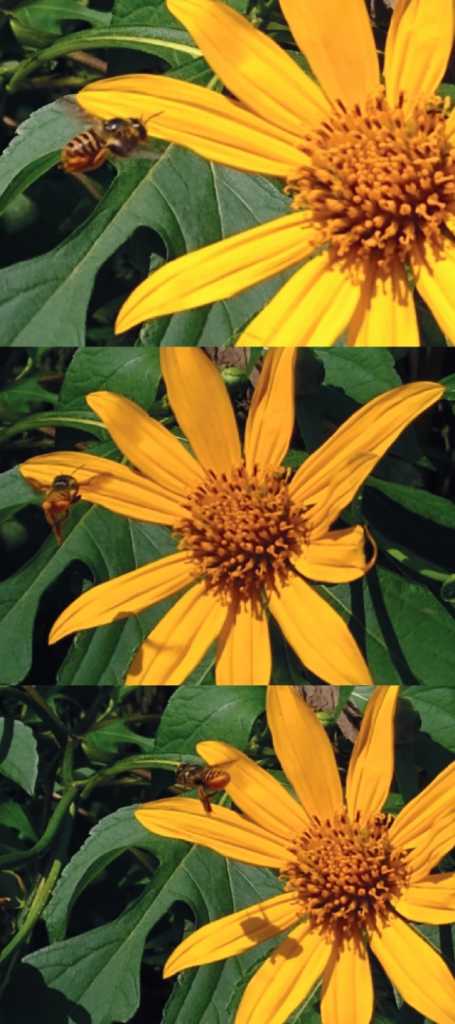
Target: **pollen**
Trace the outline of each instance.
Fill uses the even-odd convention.
[[[329,821],[322,822],[315,817],[310,827],[295,842],[292,848],[293,860],[285,872],[286,890],[297,892],[304,913],[309,917],[312,925],[333,941],[353,940],[361,943],[367,933],[375,929],[379,923],[384,923],[392,910],[392,901],[398,897],[407,883],[409,873],[406,864],[406,854],[394,847],[388,835],[393,816],[378,813],[366,824],[356,821],[350,822],[344,813]]]
[[[315,234],[314,245],[327,246],[333,263],[340,262],[355,273],[365,275],[369,264],[373,263],[380,273],[388,273],[398,265],[409,265],[412,258],[422,260],[422,246],[429,245],[436,258],[441,256],[446,239],[452,239],[449,223],[455,211],[455,150],[451,147],[448,136],[449,98],[433,97],[428,101],[406,106],[403,95],[397,107],[390,107],[382,91],[367,102],[364,111],[358,105],[349,111],[340,100],[334,106],[331,116],[303,139],[301,147],[308,161],[287,183],[285,190],[291,197],[294,210],[305,208],[309,210]]]
[[[207,587],[226,603],[232,603],[237,607],[250,602],[258,615],[278,583],[284,583],[292,569],[292,558],[300,553],[307,539],[305,509],[294,504],[289,493],[290,471],[285,469],[263,472],[256,467],[249,473],[243,463],[228,475],[208,472],[205,480],[186,500],[186,515],[176,528],[180,541],[180,548],[188,551],[198,576],[204,579]]]

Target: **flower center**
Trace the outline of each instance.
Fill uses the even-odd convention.
[[[285,871],[286,889],[296,891],[314,928],[318,928],[333,940],[353,939],[361,942],[367,930],[373,930],[379,921],[384,921],[392,909],[390,901],[398,896],[407,882],[408,876],[404,852],[394,849],[388,834],[393,817],[380,813],[373,817],[366,825],[349,821],[345,813],[330,821],[321,822],[315,817],[311,827],[296,840],[291,849],[295,859]]]
[[[225,602],[233,602],[237,608],[243,602],[251,602],[258,614],[278,581],[282,584],[292,570],[291,558],[299,554],[307,538],[305,522],[305,509],[297,507],[291,500],[288,486],[291,470],[261,471],[256,467],[249,473],[243,463],[229,474],[218,475],[209,470],[204,482],[186,499],[186,516],[176,527],[180,540],[180,548],[188,551],[197,568],[197,574],[204,577],[208,589],[215,591]]]
[[[285,191],[293,196],[293,209],[305,207],[311,211],[313,225],[316,230],[315,245],[328,245],[333,261],[344,261],[351,271],[365,273],[369,260],[387,274],[396,263],[407,264],[413,255],[418,255],[423,243],[429,243],[436,257],[440,255],[446,238],[451,237],[448,221],[455,211],[455,152],[449,142],[446,129],[451,100],[435,96],[428,101],[418,103],[411,109],[404,107],[403,96],[395,109],[389,106],[382,91],[368,101],[364,112],[357,106],[349,112],[339,100],[330,117],[305,137],[301,148],[310,162],[288,180]]]

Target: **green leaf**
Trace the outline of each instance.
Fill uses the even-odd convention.
[[[228,736],[231,744],[243,750],[246,748],[254,721],[265,709],[265,689],[261,687],[251,687],[237,686],[211,688],[204,692],[203,700],[200,691],[186,686],[178,689],[172,696],[163,713],[156,736],[155,754],[160,754],[178,750],[182,753],[194,753],[196,742],[206,739],[223,740]]]
[[[104,719],[99,724],[84,735],[83,746],[90,758],[106,760],[111,760],[123,746],[135,746],[147,753],[155,749],[155,741],[139,734],[130,729],[121,719],[115,718],[109,721]]]
[[[0,825],[13,830],[18,833],[20,839],[29,839],[33,843],[37,842],[38,837],[25,809],[18,802],[10,800],[0,804]]]
[[[450,751],[455,753],[455,687],[429,685],[420,688],[410,687],[406,690],[406,696],[420,716],[422,725],[422,730],[428,733],[434,741],[440,744]]]
[[[147,225],[159,235],[171,258],[282,214],[288,209],[288,202],[278,189],[263,178],[241,174],[223,167],[214,167],[190,153],[171,146],[152,170],[146,161],[131,159],[121,165],[117,177],[93,214],[73,234],[54,250],[3,270],[0,290],[0,307],[2,318],[2,341],[4,345],[34,345],[67,346],[84,344],[86,311],[96,274],[107,258],[140,226]],[[185,344],[224,344],[238,334],[241,328],[272,295],[286,275],[280,275],[229,300],[173,317],[156,319],[147,340],[154,343]]]
[[[152,349],[128,349],[104,347],[99,349],[93,348],[76,352],[67,370],[58,401],[57,409],[67,412],[72,409],[89,409],[85,400],[86,395],[92,391],[107,390],[131,399],[148,410],[155,399],[161,376],[159,351]]]
[[[323,365],[325,371],[324,384],[339,388],[357,403],[362,405],[382,393],[401,384],[400,378],[395,368],[395,362],[392,354],[389,350],[381,348],[373,349],[348,349],[336,348],[313,349],[314,353]]]
[[[29,794],[33,795],[38,771],[38,756],[36,740],[31,729],[23,723],[9,718],[0,718],[0,773],[8,778],[19,786]]]
[[[197,926],[281,892],[281,886],[272,873],[230,862],[208,851],[152,836],[133,819],[132,810],[125,808],[103,820],[93,831],[85,844],[66,868],[46,912],[46,921],[53,944],[26,957],[24,962],[38,970],[45,983],[90,1013],[91,1024],[108,1024],[112,1021],[128,1021],[139,1005],[139,969],[145,940],[152,929],[177,901],[187,904],[195,916]],[[155,873],[149,890],[115,921],[64,941],[54,941],[64,931],[68,908],[85,887],[116,853],[134,846],[153,851],[162,864]],[[238,960],[228,960],[185,975],[182,985],[175,988],[166,1018],[169,1022],[184,1019],[210,1024],[215,1020],[222,1021],[235,984],[244,979],[258,957],[257,949]],[[259,955],[263,957],[271,947],[264,943]]]

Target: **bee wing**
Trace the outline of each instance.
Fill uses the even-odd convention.
[[[44,484],[33,478],[28,477],[24,478],[27,484],[31,487],[36,491],[40,493],[45,494],[49,489],[49,485]]]
[[[86,129],[96,126],[98,127],[102,126],[102,120],[90,114],[81,107],[74,96],[70,95],[65,95],[57,99],[53,104],[53,108],[64,116],[73,135],[79,134]]]

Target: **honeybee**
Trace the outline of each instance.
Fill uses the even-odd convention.
[[[119,157],[127,157],[147,142],[147,130],[144,122],[138,118],[124,118],[119,117],[106,120],[94,120],[91,125],[71,139],[64,147],[61,154],[61,167],[65,172],[75,174],[88,171],[92,171],[103,165],[110,156]]]
[[[224,789],[230,780],[230,775],[226,768],[234,762],[227,762],[211,766],[201,766],[184,763],[177,768],[174,789],[184,791],[196,789],[200,800],[205,811],[211,813],[210,796],[220,790]]]
[[[46,521],[51,528],[58,544],[62,543],[63,537],[61,527],[66,520],[73,505],[80,500],[79,486],[77,480],[70,475],[62,474],[55,477],[50,487],[28,477],[27,482],[36,490],[42,492],[44,496],[42,503],[42,508]]]

